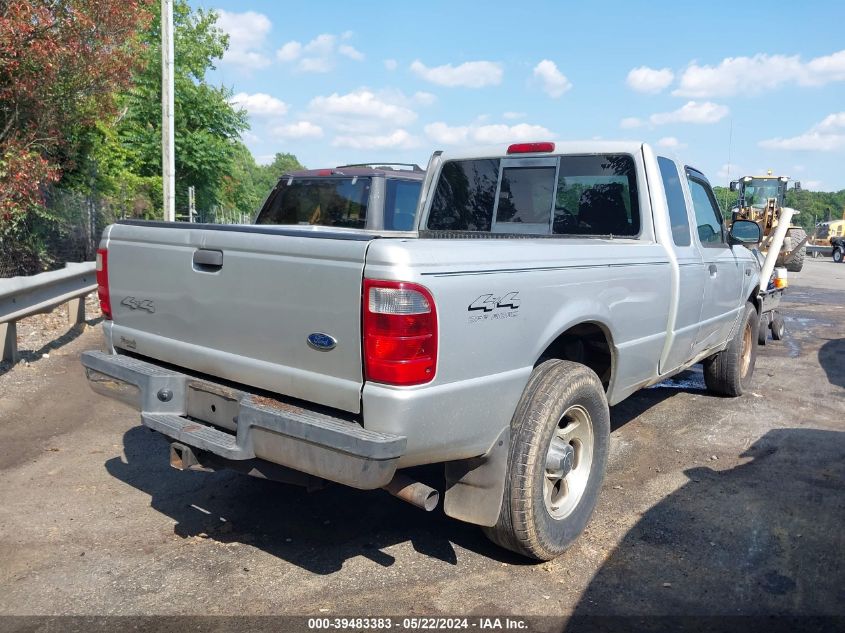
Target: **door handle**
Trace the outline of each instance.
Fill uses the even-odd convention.
[[[217,272],[222,268],[223,262],[223,252],[218,250],[198,249],[193,254],[192,260],[194,269],[201,272]]]
[[[717,274],[717,267],[715,263],[711,263],[710,265],[709,263],[709,272],[711,276],[716,276]]]

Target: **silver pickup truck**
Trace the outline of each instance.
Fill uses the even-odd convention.
[[[428,167],[410,231],[337,225],[351,213],[364,218],[374,188],[388,196],[389,183],[374,187],[367,177],[336,170],[334,186],[310,198],[281,182],[259,216],[274,222],[240,226],[120,222],[105,229],[98,257],[99,295],[104,316],[105,351],[84,352],[82,362],[93,390],[130,403],[141,411],[141,422],[170,439],[172,465],[184,469],[234,468],[250,474],[309,485],[328,480],[363,489],[383,488],[427,510],[438,504],[438,491],[408,477],[402,469],[425,464],[445,464],[444,513],[481,526],[497,544],[538,560],[561,554],[584,529],[596,505],[607,461],[610,430],[609,406],[700,361],[709,390],[718,395],[739,396],[748,388],[755,364],[760,264],[746,247],[761,240],[756,223],[736,221],[729,234],[707,179],[699,171],[654,153],[649,145],[631,142],[521,143],[454,153],[435,153]]]

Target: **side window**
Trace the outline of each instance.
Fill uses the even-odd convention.
[[[724,239],[720,211],[709,187],[706,183],[694,178],[689,178],[689,185],[695,213],[698,236],[702,246],[709,247],[724,246]]]
[[[673,241],[676,246],[689,246],[691,242],[690,230],[686,204],[678,170],[676,164],[670,159],[663,157],[658,157],[658,162],[668,206],[670,223],[673,237]]]
[[[397,230],[406,231],[415,229],[414,220],[422,182],[418,181],[401,180],[389,177],[386,181],[386,196],[384,214],[384,228],[388,230]]]
[[[443,165],[432,203],[427,225],[430,230],[472,231],[490,231],[492,222],[499,168],[499,159],[482,159],[480,160],[450,161]]]
[[[635,163],[630,155],[590,155],[586,156],[561,156],[555,199],[553,233],[561,235],[605,235],[634,236],[640,232],[640,216]]]

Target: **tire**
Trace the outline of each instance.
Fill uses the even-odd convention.
[[[803,268],[806,255],[806,242],[795,255],[792,260],[785,265],[786,269],[790,272],[800,272]],[[800,228],[789,229],[788,234],[790,238],[790,244],[799,244],[806,236],[806,232]]]
[[[760,323],[755,307],[750,303],[746,303],[739,327],[725,349],[706,359],[703,364],[705,383],[710,392],[720,396],[735,397],[742,395],[750,386],[756,359],[757,346],[752,343],[758,339],[758,330]]]
[[[769,325],[769,314],[764,314],[760,316],[758,327],[758,335],[757,340],[758,344],[764,346],[767,344]]]
[[[585,365],[561,360],[548,360],[536,367],[525,389],[512,419],[508,471],[500,515],[496,525],[483,529],[488,538],[504,548],[537,560],[549,560],[563,553],[584,530],[595,508],[606,469],[610,429],[610,416],[604,389],[597,375]],[[567,459],[571,469],[567,474]]]
[[[838,247],[833,250],[832,256],[835,263],[841,263],[843,260],[843,249],[842,249]]]
[[[785,335],[785,322],[782,316],[778,314],[773,317],[771,327],[773,340],[779,341],[783,339]]]

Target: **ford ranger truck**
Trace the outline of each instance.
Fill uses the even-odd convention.
[[[708,390],[722,396],[738,396],[748,389],[754,369],[759,311],[759,264],[747,247],[761,241],[756,223],[737,221],[729,232],[707,179],[700,171],[660,155],[642,142],[523,143],[433,154],[407,231],[369,225],[364,178],[338,170],[334,186],[306,194],[281,182],[260,214],[273,222],[244,226],[122,221],[106,228],[98,254],[98,291],[104,319],[105,350],[84,352],[81,359],[93,390],[133,404],[145,425],[171,441],[171,463],[181,469],[233,468],[255,475],[307,484],[328,480],[361,489],[382,488],[427,510],[437,505],[439,492],[406,476],[405,469],[422,464],[444,464],[446,515],[481,526],[493,542],[529,557],[548,560],[562,553],[584,529],[596,505],[607,462],[610,431],[609,405],[701,362]]]

